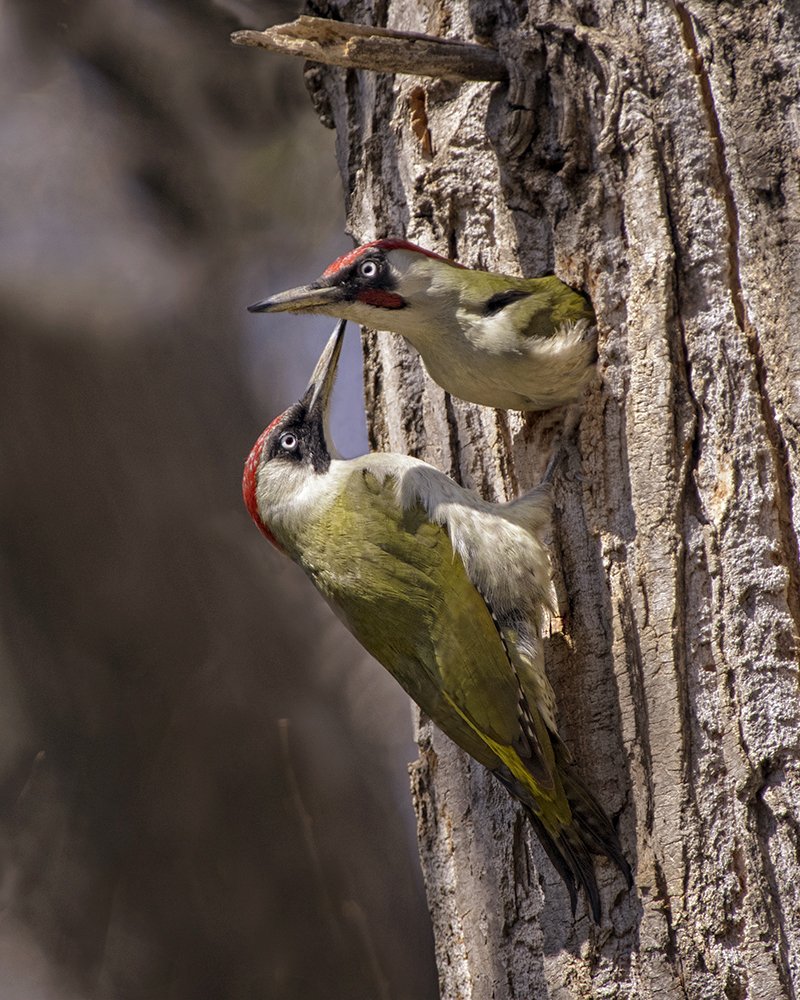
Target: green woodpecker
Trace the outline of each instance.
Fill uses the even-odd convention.
[[[474,403],[505,409],[541,410],[575,401],[591,378],[596,357],[594,313],[588,300],[554,276],[525,279],[467,268],[400,239],[383,239],[360,247],[334,261],[314,283],[284,292],[248,307],[251,312],[276,312],[323,313],[402,335],[420,354],[430,377],[451,394]]]
[[[523,806],[548,855],[568,887],[574,914],[577,886],[585,889],[594,920],[600,921],[600,902],[591,854],[611,857],[630,881],[630,872],[613,826],[579,774],[557,732],[554,694],[544,671],[542,633],[553,599],[549,554],[542,539],[550,520],[549,487],[540,487],[507,504],[488,504],[421,460],[395,454],[372,454],[348,461],[338,458],[329,440],[328,409],[346,321],[339,322],[300,401],[276,418],[258,439],[246,463],[243,479],[244,502],[258,527],[273,544],[301,566],[344,623],[370,653],[390,671],[425,713],[455,742],[489,770]]]

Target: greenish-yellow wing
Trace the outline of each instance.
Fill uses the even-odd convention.
[[[549,337],[565,323],[573,323],[580,320],[595,321],[595,315],[587,298],[567,285],[554,275],[527,279],[474,271],[469,290],[464,293],[470,301],[462,303],[472,311],[486,315],[502,311],[512,317],[514,326],[523,336]]]
[[[531,337],[549,337],[566,323],[574,323],[580,320],[594,321],[594,314],[587,300],[579,293],[570,288],[553,275],[545,278],[530,279],[526,282],[528,294],[511,303],[505,307],[513,321],[515,328],[525,335]]]
[[[401,512],[391,477],[382,482],[368,471],[356,466],[343,491],[346,497],[329,508],[314,527],[313,544],[305,543],[303,565],[317,586],[365,648],[390,671],[425,712],[459,745],[492,770],[502,763],[538,798],[555,799],[569,811],[556,776],[551,743],[536,709],[527,705],[488,607],[468,576],[443,527],[430,522],[425,511],[419,505]]]

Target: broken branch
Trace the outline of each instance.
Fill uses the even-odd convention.
[[[499,53],[494,49],[478,44],[415,33],[306,16],[302,16],[290,23],[275,26],[264,31],[243,30],[232,33],[231,40],[234,44],[261,47],[274,52],[294,55],[318,62],[350,68],[459,80],[497,81],[506,79],[508,74]]]

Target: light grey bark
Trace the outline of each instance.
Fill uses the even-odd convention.
[[[341,70],[314,71],[315,98],[335,121],[351,231],[358,241],[396,233],[473,265],[532,276],[549,269],[590,293],[600,322],[599,379],[583,401],[579,432],[557,477],[554,552],[561,613],[548,644],[548,665],[558,695],[562,733],[619,829],[637,881],[631,893],[611,865],[599,864],[606,919],[593,929],[582,905],[572,921],[565,890],[504,791],[422,719],[419,729],[420,758],[412,770],[422,861],[434,924],[443,998],[488,998],[795,998],[800,982],[800,912],[798,635],[800,628],[798,548],[800,380],[800,184],[800,16],[796,4],[596,0],[563,5],[532,1],[526,21],[515,25],[513,8],[445,0],[434,7],[411,0],[387,0],[385,23],[394,28],[492,40],[509,62],[511,84],[456,84]],[[488,498],[504,498],[538,482],[563,412],[525,419],[452,400],[426,377],[414,352],[389,334],[367,334],[365,345],[367,398],[374,447],[420,455]],[[351,21],[369,21],[368,6],[356,2],[341,11]],[[518,141],[526,121],[533,129],[527,150]]]

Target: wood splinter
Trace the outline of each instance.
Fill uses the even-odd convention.
[[[259,47],[275,52],[295,55],[314,61],[350,68],[366,69],[377,72],[442,78],[457,81],[498,81],[507,79],[508,72],[498,52],[494,49],[478,44],[415,33],[306,16],[301,16],[293,22],[268,28],[264,31],[243,30],[232,33],[231,40],[234,44]]]

